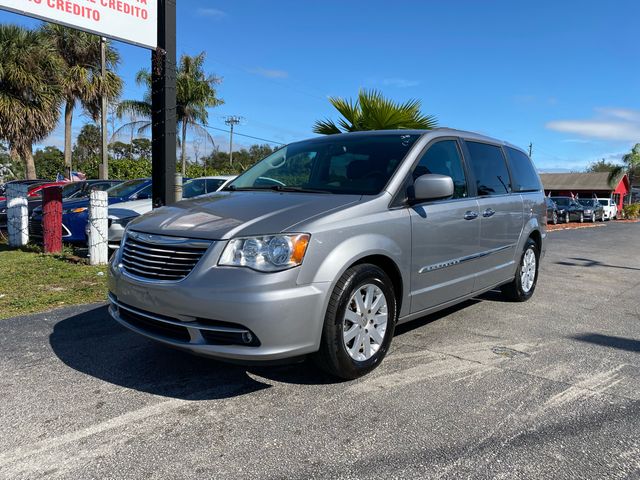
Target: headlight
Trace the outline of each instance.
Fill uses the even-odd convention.
[[[592,212],[592,210],[588,209],[586,209],[585,212],[587,214],[591,214]]]
[[[88,208],[88,207],[80,207],[78,208],[64,209],[62,214],[79,213],[83,212],[89,209]]]
[[[230,240],[220,258],[219,265],[228,266],[248,267],[258,271],[269,272],[279,271],[301,265],[310,239],[310,234],[287,234],[285,235],[272,235],[238,238]]]

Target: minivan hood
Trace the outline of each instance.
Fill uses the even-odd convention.
[[[343,195],[282,192],[268,191],[253,191],[231,192],[225,191],[179,202],[173,205],[155,209],[128,224],[132,230],[155,234],[217,240],[240,236],[273,234],[285,231],[287,228],[317,215],[348,206],[360,201],[361,195]]]

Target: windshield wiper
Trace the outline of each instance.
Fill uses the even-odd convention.
[[[333,193],[330,191],[326,190],[309,188],[292,186],[277,185],[272,186],[266,187],[271,190],[282,192],[292,192],[313,193]]]
[[[278,185],[263,186],[245,187],[238,187],[231,185],[222,190],[231,191],[250,191],[269,190],[281,192],[290,192],[313,193],[332,193],[331,191],[319,189],[308,188],[292,186]]]

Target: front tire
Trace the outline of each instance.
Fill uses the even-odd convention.
[[[558,223],[558,217],[557,212],[554,211],[552,215],[552,223],[553,225],[557,225]]]
[[[584,223],[584,215],[581,211],[579,218],[579,223]]]
[[[520,262],[513,281],[500,287],[504,297],[511,301],[520,302],[526,301],[533,296],[537,282],[539,258],[540,252],[537,244],[530,237],[526,243]]]
[[[320,348],[313,358],[316,364],[330,374],[344,379],[355,379],[368,373],[378,366],[388,351],[393,335],[397,318],[396,300],[392,282],[383,270],[373,264],[360,264],[350,268],[342,275],[332,293],[325,317]]]

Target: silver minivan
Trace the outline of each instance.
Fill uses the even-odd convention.
[[[267,362],[311,355],[323,369],[341,378],[356,378],[376,368],[388,351],[396,325],[415,319],[499,287],[508,300],[524,301],[533,296],[546,237],[546,208],[540,178],[527,154],[513,145],[477,134],[449,129],[374,131],[333,135],[292,143],[259,162],[216,194],[157,209],[130,222],[110,268],[110,314],[121,324],[154,340],[202,355],[239,362]]]

